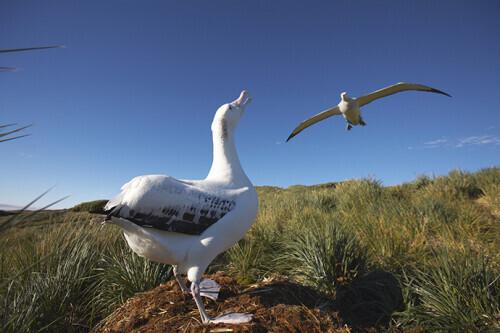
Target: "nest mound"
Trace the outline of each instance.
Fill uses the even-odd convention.
[[[241,286],[232,278],[220,272],[206,277],[216,281],[222,287],[217,302],[204,298],[204,302],[209,315],[214,316],[230,312],[246,312],[254,314],[254,319],[249,324],[235,325],[222,324],[212,325],[201,325],[197,308],[191,296],[183,294],[174,279],[147,292],[139,294],[130,299],[102,322],[97,328],[97,332],[105,333],[184,332],[350,332],[350,328],[341,325],[338,314],[333,307],[333,300],[307,287],[302,286],[281,278],[265,280],[261,283],[247,287]]]

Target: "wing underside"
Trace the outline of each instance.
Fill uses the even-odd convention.
[[[289,136],[286,141],[288,141],[295,136],[308,127],[312,126],[314,124],[334,115],[338,115],[341,114],[340,110],[338,106],[331,108],[319,113],[316,115],[312,117],[307,119],[298,125],[292,132]]]
[[[419,84],[409,83],[405,83],[401,82],[381,89],[361,97],[357,98],[360,107],[372,102],[372,101],[391,95],[401,92],[406,91],[422,91],[441,94],[451,97],[450,95],[444,92],[434,88],[427,86]]]

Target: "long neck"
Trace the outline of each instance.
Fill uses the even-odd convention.
[[[212,129],[213,145],[213,160],[211,168],[206,179],[215,181],[235,186],[243,186],[251,184],[248,178],[242,168],[238,156],[234,142],[234,139],[232,131],[228,131],[227,128],[221,127]]]

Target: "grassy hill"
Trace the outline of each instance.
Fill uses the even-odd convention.
[[[335,301],[346,313],[340,315],[339,323],[355,327],[382,325],[394,331],[494,331],[499,328],[500,261],[500,168],[490,168],[474,173],[454,171],[447,176],[433,178],[421,177],[410,183],[387,187],[372,178],[311,186],[293,186],[287,189],[272,187],[258,187],[260,206],[256,223],[242,241],[216,259],[208,272],[222,270],[243,285],[259,282],[274,276],[281,276],[321,293]],[[3,332],[87,332],[136,293],[151,289],[172,278],[169,265],[154,264],[131,253],[115,226],[102,226],[94,213],[101,212],[103,201],[81,204],[69,210],[43,212],[28,218],[17,226],[0,235],[0,318]],[[403,306],[394,307],[394,301],[376,289],[380,283],[366,278],[377,275],[396,278],[403,294]],[[359,318],[348,313],[364,313],[366,318]],[[0,216],[0,222],[10,216]]]

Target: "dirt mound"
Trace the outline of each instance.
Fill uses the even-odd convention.
[[[229,312],[248,312],[254,314],[254,320],[250,323],[242,325],[232,325],[222,324],[205,326],[200,323],[198,310],[190,295],[184,295],[181,291],[175,280],[167,283],[147,292],[139,294],[129,300],[101,323],[96,332],[108,333],[139,332],[295,332],[350,332],[350,328],[341,326],[337,312],[332,308],[333,300],[309,288],[281,279],[269,280],[246,288],[237,284],[235,280],[219,272],[207,277],[219,283],[222,287],[217,302],[204,298],[205,305],[210,316],[214,316]]]

